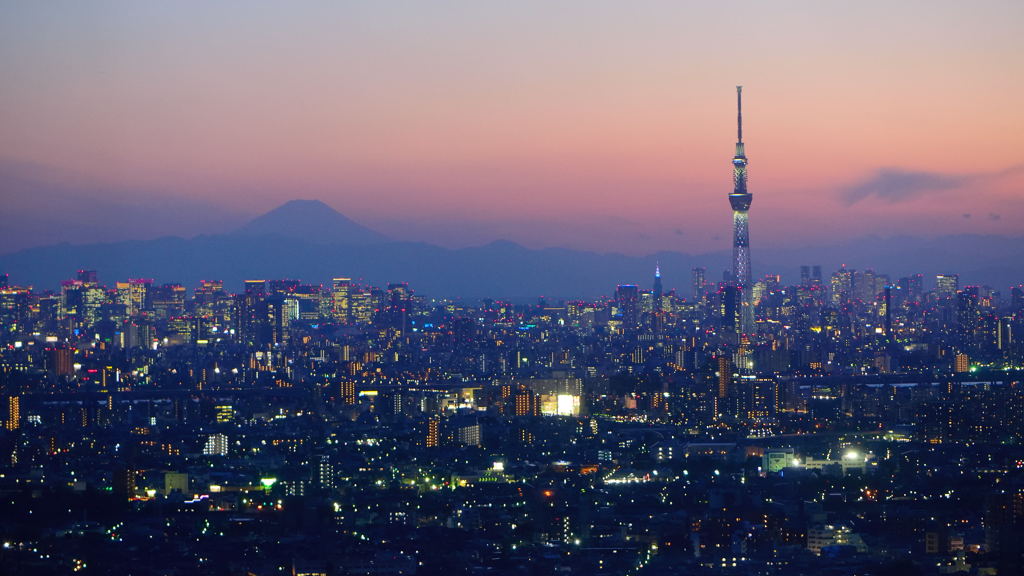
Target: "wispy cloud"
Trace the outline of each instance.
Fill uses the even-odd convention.
[[[872,197],[891,203],[905,202],[930,193],[958,189],[965,186],[1008,176],[1024,171],[1024,163],[1000,171],[980,173],[957,174],[907,170],[899,168],[881,168],[876,173],[862,181],[846,187],[841,191],[843,200],[848,206]]]

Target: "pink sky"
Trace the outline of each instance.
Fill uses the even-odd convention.
[[[1024,43],[1018,29],[1024,17],[1022,2],[777,2],[511,3],[420,2],[374,3],[143,3],[127,2],[7,3],[0,27],[0,161],[45,166],[49,178],[86,195],[118,201],[135,193],[180,198],[246,214],[261,213],[291,198],[320,198],[352,218],[398,237],[460,245],[505,237],[533,246],[555,245],[643,253],[666,249],[699,253],[728,247],[730,162],[735,134],[734,85],[743,84],[750,177],[752,242],[801,244],[873,234],[1022,233],[1024,137]]]

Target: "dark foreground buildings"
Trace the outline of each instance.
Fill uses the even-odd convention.
[[[341,277],[323,285],[291,280],[253,280],[233,288],[211,279],[194,288],[137,278],[105,284],[101,274],[84,270],[51,291],[2,282],[0,310],[0,573],[13,574],[646,574],[1020,574],[1024,536],[1024,345],[1024,290],[969,286],[945,274],[930,288],[920,276],[894,279],[873,271],[842,268],[829,277],[809,266],[795,286],[769,275],[749,285],[754,330],[742,330],[742,285],[695,280],[684,295],[664,288],[660,269],[651,287],[624,283],[606,300],[516,304],[489,300],[477,303],[423,297],[406,284],[370,287]]]

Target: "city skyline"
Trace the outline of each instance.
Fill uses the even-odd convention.
[[[348,216],[395,237],[452,246],[479,245],[502,237],[528,245],[646,254],[666,249],[704,254],[730,245],[718,200],[731,115],[721,93],[739,82],[756,89],[749,126],[758,148],[759,242],[780,246],[847,240],[868,235],[1019,234],[1022,116],[1010,95],[1020,92],[1021,49],[1012,23],[1019,4],[989,2],[965,12],[956,4],[743,6],[745,20],[727,18],[740,5],[665,5],[628,13],[607,5],[592,5],[586,13],[527,4],[514,9],[444,6],[429,14],[412,5],[403,10],[315,5],[283,14],[271,6],[166,8],[123,4],[12,6],[4,23],[0,68],[5,75],[1,113],[6,129],[0,144],[0,176],[13,222],[3,239],[7,251],[38,244],[213,233],[295,197],[320,198]],[[152,213],[146,227],[133,221]]]
[[[216,279],[188,287],[80,269],[56,291],[19,286],[0,273],[0,537],[0,565],[20,574],[210,572],[320,576],[489,573],[814,575],[1021,573],[1024,496],[1024,283],[1006,292],[942,273],[930,289],[921,274],[901,278],[843,267],[833,273],[803,265],[798,284],[767,276],[753,286],[758,328],[738,341],[734,283],[707,281],[702,267],[693,270],[693,294],[663,290],[660,266],[646,284],[618,284],[613,298],[513,303],[489,297],[476,304],[425,296],[415,284],[370,285],[342,275],[320,285],[282,278],[249,279],[239,291]]]
[[[813,3],[808,0],[612,3],[331,2],[60,0],[38,3],[0,3],[0,575],[455,576],[557,574],[605,576],[919,576],[1024,575],[1024,114],[1016,103],[1024,88],[1023,3],[1006,0]],[[747,144],[756,163],[749,181]]]

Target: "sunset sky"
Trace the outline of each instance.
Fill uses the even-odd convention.
[[[0,2],[0,193],[10,225],[0,251],[62,240],[77,242],[218,231],[293,198],[315,198],[392,237],[460,246],[506,238],[531,246],[561,246],[642,254],[662,250],[701,252],[727,249],[730,243],[730,164],[735,136],[735,85],[744,84],[744,130],[754,200],[750,218],[753,245],[846,241],[865,235],[976,233],[1020,236],[1024,228],[1024,1],[995,2],[441,2]]]

